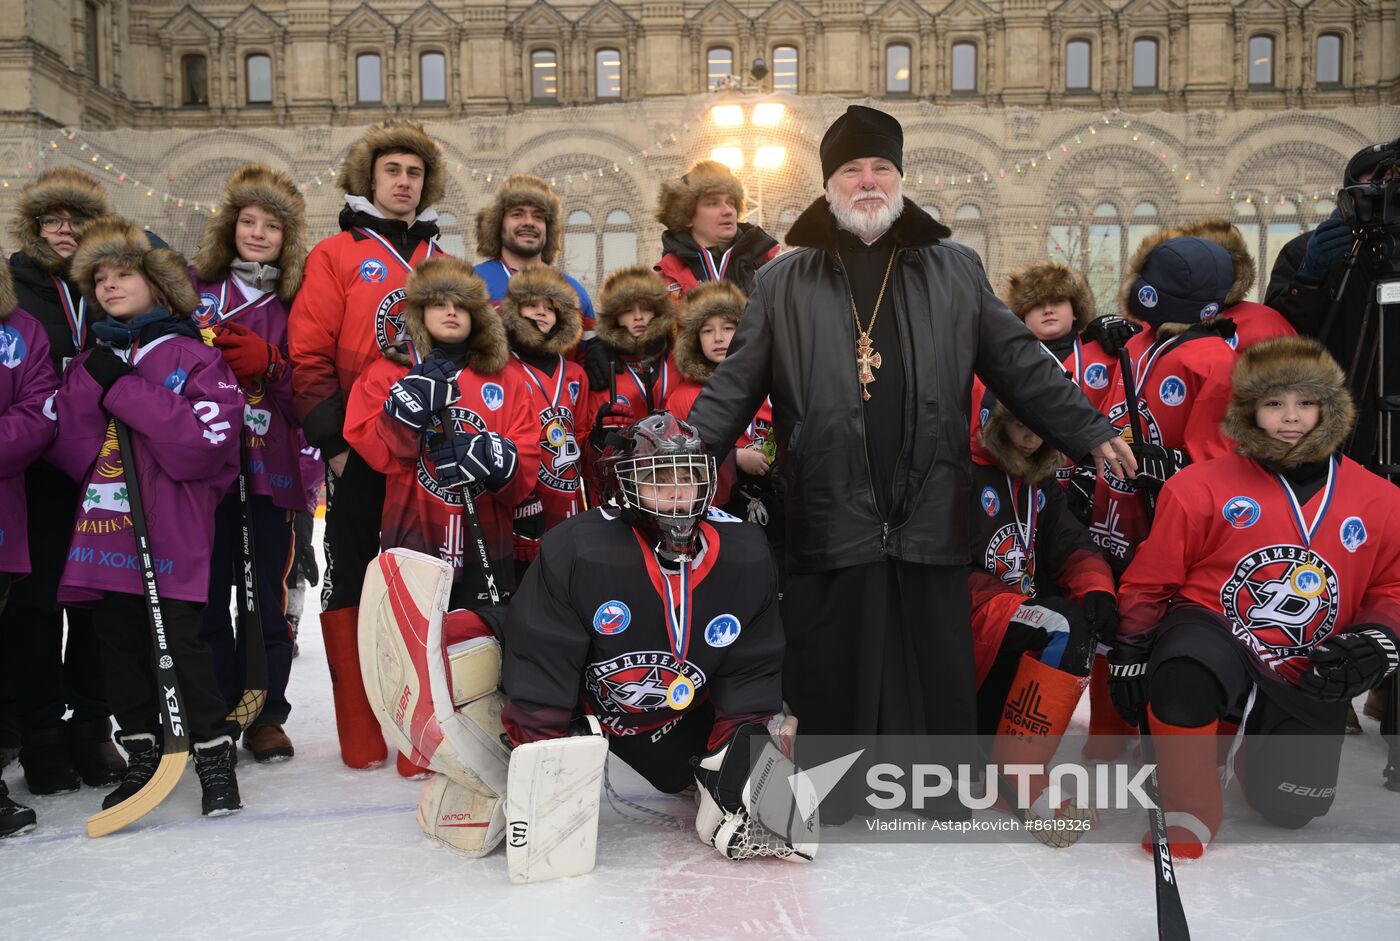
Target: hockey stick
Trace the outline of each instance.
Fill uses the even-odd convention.
[[[467,520],[476,546],[480,567],[486,582],[486,586],[491,605],[498,606],[503,602],[495,581],[494,570],[487,552],[484,531],[467,482],[463,482],[460,488],[463,501],[463,515]],[[457,433],[450,407],[442,411],[442,421],[444,433],[449,440],[455,440]]]
[[[251,516],[251,506],[246,472],[241,469],[237,479],[241,513],[241,542],[243,595],[239,608],[239,639],[244,645],[243,657],[245,676],[245,689],[240,700],[226,718],[237,722],[240,728],[246,730],[256,719],[265,704],[269,686],[265,642],[262,630]]]
[[[186,766],[189,753],[189,743],[184,727],[184,710],[173,658],[169,651],[136,465],[127,427],[122,421],[113,418],[121,457],[151,633],[153,665],[158,686],[163,692],[161,718],[163,737],[162,755],[155,773],[135,794],[123,801],[88,818],[87,830],[90,837],[100,837],[124,828],[150,812],[175,788]]]
[[[1140,445],[1147,443],[1143,436],[1136,382],[1130,357],[1125,349],[1119,349],[1118,358],[1124,384],[1126,409],[1133,441]],[[1142,496],[1150,520],[1155,511],[1155,499],[1145,491],[1138,489],[1137,493]]]

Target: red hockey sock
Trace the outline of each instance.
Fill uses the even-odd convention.
[[[1107,686],[1108,668],[1106,657],[1096,656],[1092,667],[1090,687],[1090,714],[1089,737],[1082,751],[1082,758],[1092,761],[1111,761],[1121,754],[1127,738],[1137,734],[1137,730],[1123,721],[1112,703]]]
[[[1087,678],[1077,677],[1042,663],[1033,653],[1024,653],[1005,703],[991,757],[994,763],[1000,766],[1015,764],[1036,765],[1048,768],[1087,683]],[[1048,782],[1048,774],[1031,776],[1028,796],[1038,816],[1052,816],[1060,809],[1037,806]],[[1017,779],[1007,778],[1013,786]]]
[[[417,764],[401,752],[397,756],[396,765],[398,774],[407,779],[425,779],[432,774],[431,769]]]
[[[343,762],[350,768],[363,769],[377,767],[385,761],[388,753],[380,726],[365,693],[360,667],[357,629],[358,606],[323,612],[320,617],[323,637],[331,678],[337,730]]]
[[[1200,858],[1219,829],[1223,815],[1223,798],[1216,766],[1215,737],[1219,723],[1213,721],[1204,726],[1191,728],[1172,725],[1159,719],[1148,706],[1147,712],[1156,762],[1161,802],[1166,818],[1168,840],[1174,857],[1191,859]],[[1143,847],[1150,855],[1153,843],[1150,832],[1143,837]]]

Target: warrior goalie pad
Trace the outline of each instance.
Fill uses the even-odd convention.
[[[527,743],[516,747],[511,754],[506,807],[508,873],[513,883],[528,883],[589,873],[594,868],[602,778],[609,748],[595,718],[587,717],[591,734]]]
[[[695,761],[700,803],[696,819],[697,836],[730,860],[774,856],[796,862],[810,861],[817,852],[819,822],[815,799],[802,801],[806,813],[799,805],[798,792],[809,790],[796,766],[780,752],[762,726],[751,724],[741,727],[723,747]]]

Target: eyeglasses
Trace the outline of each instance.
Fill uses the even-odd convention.
[[[51,215],[43,215],[36,218],[42,233],[55,233],[60,231],[66,224],[72,234],[77,235],[81,233],[88,223],[88,219],[81,217],[68,218]]]

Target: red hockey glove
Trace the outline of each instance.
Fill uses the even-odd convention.
[[[213,341],[214,346],[219,349],[225,361],[242,384],[249,385],[259,379],[276,380],[285,373],[287,366],[280,349],[268,343],[259,335],[247,327],[237,323],[226,323],[217,328]]]
[[[590,438],[592,445],[597,452],[601,453],[606,447],[607,434],[633,424],[637,419],[636,414],[629,402],[620,399],[604,404],[598,411]]]

